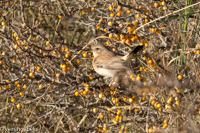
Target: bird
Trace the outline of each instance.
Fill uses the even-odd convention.
[[[129,74],[132,72],[130,64],[131,64],[131,60],[133,59],[137,52],[141,51],[143,48],[143,46],[136,46],[136,48],[132,50],[129,54],[125,55],[121,55],[113,52],[111,51],[103,45],[101,44],[94,44],[96,45],[92,45],[91,50],[92,48],[93,56],[94,56],[92,64],[95,71],[99,74],[105,77],[106,78],[114,78],[120,74]]]

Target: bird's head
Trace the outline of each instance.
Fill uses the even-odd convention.
[[[94,57],[96,57],[105,50],[106,50],[108,49],[104,46],[100,44],[95,44],[97,45],[94,45],[91,47],[93,54]]]

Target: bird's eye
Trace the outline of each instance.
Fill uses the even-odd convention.
[[[99,48],[96,48],[96,50],[99,50]]]

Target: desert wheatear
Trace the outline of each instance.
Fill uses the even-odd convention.
[[[128,54],[124,56],[120,55],[114,53],[108,49],[103,45],[99,44],[95,44],[97,45],[93,45],[91,48],[93,52],[94,59],[93,60],[93,67],[96,72],[101,75],[105,77],[106,78],[113,78],[119,74],[119,73],[123,73],[129,74],[129,72],[132,72],[130,65],[131,63],[131,59],[133,59],[135,54],[143,48],[143,46],[138,46]]]

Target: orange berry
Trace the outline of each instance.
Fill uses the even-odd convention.
[[[133,98],[129,98],[129,103],[133,103]]]
[[[109,7],[109,10],[112,11],[113,9],[113,7]]]
[[[84,11],[82,11],[82,15],[85,15],[87,13]]]
[[[161,32],[158,30],[156,30],[156,34],[159,34]]]
[[[40,89],[44,86],[41,85],[39,85],[39,89]]]
[[[144,20],[146,24],[149,20],[147,19],[146,19]]]
[[[19,104],[17,104],[17,108],[21,108],[21,105]]]
[[[62,15],[58,15],[58,18],[61,19],[62,17]]]
[[[56,55],[58,53],[55,51],[53,51],[53,54]]]
[[[3,26],[6,24],[3,20],[2,25]]]
[[[86,58],[87,58],[87,53],[83,53],[83,57]]]
[[[155,8],[159,7],[159,3],[154,3],[154,7],[157,7]]]
[[[77,62],[78,65],[81,65],[81,61],[79,59]]]
[[[32,77],[34,76],[34,73],[30,73],[29,76]]]
[[[153,28],[152,27],[151,32],[155,32],[155,28]]]
[[[164,6],[163,9],[164,10],[166,10],[168,8]]]
[[[151,60],[149,60],[148,63],[151,64],[154,62]]]
[[[89,77],[91,81],[92,80],[95,78],[92,76]]]
[[[183,75],[178,75],[178,79],[181,79],[179,80],[183,79]]]
[[[96,113],[97,111],[96,107],[95,109],[94,107],[93,112]]]
[[[101,25],[99,25],[98,24],[97,29],[100,29],[101,27]]]
[[[36,42],[37,41],[36,38],[33,38],[33,41]]]
[[[18,83],[17,88],[20,89],[21,87],[20,83],[19,85]]]
[[[12,97],[11,102],[15,102],[15,99],[13,98]]]
[[[138,15],[136,15],[137,18],[141,18],[140,17],[139,13]]]
[[[25,84],[23,87],[24,90],[27,90],[27,86]]]
[[[112,13],[111,12],[110,17],[114,17],[115,15],[116,14]]]
[[[79,92],[77,90],[75,93],[75,96],[79,96]]]
[[[166,124],[164,124],[162,128],[167,128],[168,126],[167,122]]]
[[[9,85],[5,85],[5,88],[8,89],[11,87]]]
[[[109,129],[107,127],[103,127],[103,131],[107,131]]]
[[[100,116],[100,119],[104,119],[104,115],[102,113]]]
[[[22,92],[20,92],[20,96],[21,96],[25,93]]]
[[[131,10],[127,10],[127,13],[130,14],[131,12]]]
[[[48,41],[47,40],[46,45],[49,45],[50,43],[50,41]]]
[[[108,23],[109,26],[112,26],[113,24],[112,20],[111,22],[110,20]]]
[[[16,40],[19,40],[19,37],[16,37]]]
[[[118,11],[117,16],[120,17],[121,15],[120,11],[119,13]]]

